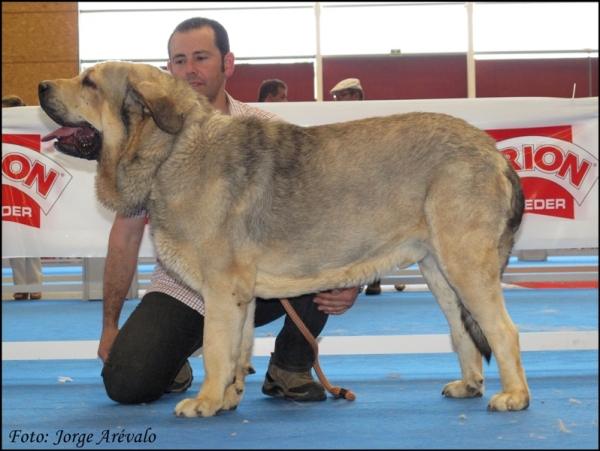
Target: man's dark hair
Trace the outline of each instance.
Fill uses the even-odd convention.
[[[169,60],[171,59],[170,44],[175,33],[185,33],[189,31],[209,27],[214,31],[215,39],[215,44],[221,54],[222,66],[221,70],[224,71],[224,59],[226,54],[230,52],[230,48],[228,34],[225,28],[218,22],[211,19],[200,17],[194,17],[181,22],[175,29],[169,38],[168,43],[168,52]]]
[[[276,79],[270,79],[262,82],[259,90],[258,97],[258,102],[264,102],[268,95],[270,94],[274,96],[278,94],[280,87],[286,90],[288,89],[286,84],[282,80]]]

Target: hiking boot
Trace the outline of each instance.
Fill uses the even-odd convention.
[[[193,380],[193,375],[189,360],[185,362],[172,382],[166,393],[177,393],[186,391],[191,385]]]
[[[282,370],[270,362],[262,389],[262,392],[266,395],[279,398],[283,398],[290,401],[305,402],[325,401],[327,397],[325,390],[322,384],[314,380],[311,370],[300,372],[291,372]]]
[[[379,295],[381,292],[381,285],[380,287],[381,282],[380,280],[376,280],[371,284],[368,285],[365,291],[366,296],[367,295]]]

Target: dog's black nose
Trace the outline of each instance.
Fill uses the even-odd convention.
[[[46,82],[40,82],[38,86],[38,95],[41,96],[46,92],[47,92],[49,88],[49,84]]]

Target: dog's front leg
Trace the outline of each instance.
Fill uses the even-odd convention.
[[[226,388],[234,383],[235,370],[240,358],[240,350],[244,325],[246,319],[248,307],[253,298],[248,296],[248,290],[235,284],[228,286],[226,290],[206,289],[204,295],[205,309],[205,319],[203,353],[205,376],[203,384],[196,398],[185,399],[178,403],[175,409],[176,416],[191,417],[201,416],[206,417],[213,416],[224,409],[224,400]]]
[[[253,345],[254,333],[255,300],[254,297],[248,305],[246,317],[243,328],[240,356],[236,365],[234,382],[226,389],[223,410],[227,410],[236,409],[241,401],[245,387],[245,377],[249,374],[254,374],[255,372],[250,360]]]

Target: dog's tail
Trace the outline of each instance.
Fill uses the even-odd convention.
[[[470,312],[464,307],[463,303],[459,299],[458,303],[461,315],[461,322],[473,341],[476,347],[486,360],[488,364],[490,363],[492,352],[491,348],[479,325],[472,316]]]
[[[511,194],[509,210],[507,216],[505,229],[500,238],[498,251],[500,260],[503,263],[500,269],[501,276],[507,265],[515,240],[515,236],[520,225],[523,217],[525,203],[524,194],[520,178],[514,169],[510,165],[507,159],[507,166],[505,170],[505,175],[511,186],[512,193]]]

